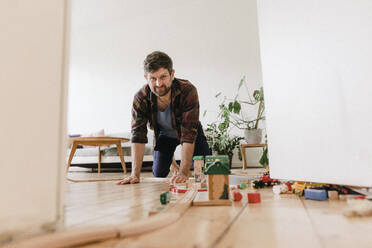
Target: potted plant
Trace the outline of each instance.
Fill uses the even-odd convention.
[[[265,119],[264,114],[265,107],[264,102],[264,95],[263,88],[258,89],[253,92],[253,99],[250,95],[246,85],[245,77],[243,77],[240,82],[238,88],[237,93],[233,100],[228,103],[228,108],[231,115],[232,120],[232,124],[238,128],[244,129],[245,133],[245,141],[249,144],[260,144],[262,139],[262,129],[258,128],[259,121]],[[242,112],[242,104],[246,104],[252,106],[258,105],[257,116],[255,119],[249,119],[244,116]],[[267,135],[265,135],[265,142],[266,144],[259,162],[263,167],[268,168],[269,164],[268,152],[267,139]],[[241,100],[239,97],[239,91],[243,85],[244,85],[248,94],[248,100]]]
[[[206,133],[207,141],[209,145],[212,150],[212,152],[218,155],[228,155],[230,168],[231,168],[232,159],[235,148],[239,147],[242,137],[234,136],[230,135],[230,112],[227,105],[223,101],[219,106],[218,121],[208,124],[207,125]],[[215,96],[218,97],[220,93]]]
[[[258,127],[260,120],[265,120],[264,113],[265,108],[264,101],[264,97],[263,88],[255,90],[251,96],[246,85],[245,81],[245,77],[243,77],[240,82],[238,88],[236,96],[228,102],[228,110],[230,114],[231,122],[234,126],[240,129],[244,129],[245,139],[246,143],[251,144],[260,144],[262,139],[262,129],[259,129]],[[247,116],[242,110],[242,105],[254,106],[258,104],[257,116],[252,119]],[[245,86],[247,93],[248,99],[243,100],[239,97],[239,93],[243,85]]]

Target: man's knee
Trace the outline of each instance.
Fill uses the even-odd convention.
[[[172,153],[162,153],[158,151],[154,151],[154,158],[152,170],[154,176],[156,177],[160,177],[164,178],[168,176],[170,170],[170,166],[172,161],[173,155]]]
[[[157,177],[164,178],[168,176],[169,172],[169,170],[167,171],[158,169],[160,168],[158,167],[153,167],[152,171],[154,176]]]

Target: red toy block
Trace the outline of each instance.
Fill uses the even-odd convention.
[[[292,184],[288,182],[286,182],[285,185],[287,185],[288,189],[288,191],[292,191]]]
[[[173,187],[169,190],[172,192],[177,193],[186,193],[187,191],[187,189],[181,189]]]
[[[362,199],[360,200],[366,199],[366,196],[364,195],[357,195],[359,196],[355,196],[354,199]]]
[[[247,194],[248,198],[248,203],[260,203],[261,201],[260,197],[260,193],[249,193]]]
[[[233,200],[236,201],[240,201],[242,198],[242,194],[240,192],[236,191],[234,191],[233,194]]]

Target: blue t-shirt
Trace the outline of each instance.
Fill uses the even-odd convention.
[[[162,112],[163,111],[158,110],[157,115],[157,121],[160,131],[160,135],[163,135],[172,138],[177,138],[176,133],[172,126],[171,111],[171,104],[169,104],[167,108]]]

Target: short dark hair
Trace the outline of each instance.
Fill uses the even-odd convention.
[[[173,68],[173,64],[172,60],[166,53],[159,51],[154,51],[148,55],[144,61],[144,70],[146,74],[150,72],[154,72],[161,68],[164,68],[168,70],[171,75]]]

